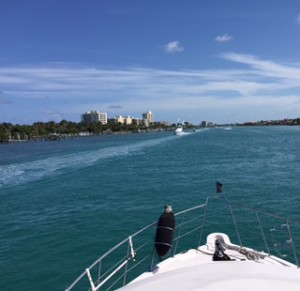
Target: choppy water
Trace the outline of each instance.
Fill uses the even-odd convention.
[[[220,180],[224,185],[225,192],[230,200],[260,208],[300,221],[300,127],[249,127],[229,130],[217,129],[204,130],[180,137],[167,133],[118,135],[82,138],[52,142],[35,142],[6,145],[0,145],[0,274],[1,290],[63,290],[88,266],[101,254],[133,232],[157,219],[166,203],[171,204],[176,212],[203,202],[206,197],[214,193],[216,180]]]

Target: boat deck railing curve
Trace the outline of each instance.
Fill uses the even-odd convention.
[[[205,243],[206,236],[210,233],[215,232],[223,232],[228,234],[241,249],[245,246],[254,248],[265,253],[270,256],[273,255],[288,261],[299,267],[300,245],[300,224],[277,215],[242,205],[230,203],[225,195],[215,195],[207,198],[205,203],[182,211],[175,214],[176,220],[176,228],[172,247],[165,259],[192,248],[196,249],[201,245]],[[157,222],[153,222],[125,239],[101,256],[80,275],[66,290],[113,290],[123,287],[143,272],[155,270],[155,266],[162,260],[156,255],[154,247],[154,240]],[[211,213],[209,206],[212,200],[221,202],[223,206],[220,208],[214,208]],[[224,203],[227,207],[227,211],[224,211]],[[250,216],[245,216],[246,211]],[[259,235],[260,239],[255,239]]]

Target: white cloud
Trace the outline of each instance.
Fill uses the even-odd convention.
[[[300,14],[298,14],[297,19],[297,23],[300,24]]]
[[[137,117],[146,110],[152,110],[159,120],[168,120],[163,116],[174,116],[173,123],[177,120],[178,116],[195,123],[205,119],[214,122],[234,122],[243,120],[236,120],[236,116],[247,116],[251,116],[252,121],[260,120],[272,115],[274,119],[289,117],[298,117],[300,110],[300,64],[282,64],[271,60],[261,59],[255,56],[232,53],[227,53],[219,56],[230,64],[234,64],[234,68],[197,70],[163,70],[147,68],[128,68],[113,70],[77,66],[73,64],[56,66],[0,67],[0,82],[2,103],[0,99],[0,122],[15,122],[11,119],[11,112],[16,116],[21,116],[26,111],[34,110],[33,121],[45,120],[45,115],[56,119],[79,120],[82,113],[88,110],[96,110],[107,111],[111,114],[131,115]],[[201,120],[189,120],[189,116],[194,116]],[[224,107],[227,113],[225,117]]]
[[[227,34],[222,34],[224,35],[217,35],[219,36],[215,37],[215,41],[220,42],[222,43],[231,41],[233,38],[234,37]]]
[[[239,54],[233,53],[227,53],[221,55],[224,59],[238,63],[244,64],[250,66],[250,67],[259,71],[259,73],[252,71],[254,73],[267,77],[279,78],[282,80],[297,81],[296,85],[299,86],[300,76],[300,67],[293,65],[286,65],[278,64],[272,61],[268,60],[262,60],[254,56],[250,55]]]
[[[173,53],[180,52],[184,50],[184,48],[180,43],[179,41],[174,41],[167,43],[164,47],[165,51],[168,53]]]

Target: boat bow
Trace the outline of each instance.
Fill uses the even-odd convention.
[[[239,290],[243,283],[243,290],[262,290],[267,285],[274,290],[279,290],[278,287],[289,287],[293,290],[300,285],[299,256],[300,234],[300,224],[267,212],[244,206],[230,203],[224,194],[206,198],[206,203],[176,213],[176,228],[172,247],[164,258],[158,257],[154,249],[154,242],[156,222],[151,224],[130,236],[102,256],[83,272],[67,290],[114,290],[120,288],[126,290],[159,290],[164,286],[168,286],[174,290],[217,290],[225,287],[231,290]],[[213,207],[213,211],[208,210],[212,202],[224,205],[219,208]],[[221,252],[228,258],[217,260],[216,252]],[[224,208],[225,203],[227,211],[219,211]],[[245,216],[246,211],[250,216]]]

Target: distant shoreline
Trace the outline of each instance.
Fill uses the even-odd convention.
[[[51,134],[47,136],[36,137],[28,139],[14,139],[2,140],[1,139],[0,144],[11,144],[29,142],[44,142],[53,141],[70,140],[78,138],[95,137],[104,136],[119,135],[134,134],[147,133],[162,132],[166,132],[174,130],[172,129],[153,129],[151,130],[129,131],[123,131],[107,133],[97,134],[90,133],[68,134]]]
[[[8,123],[0,123],[0,144],[6,144],[33,141],[55,141],[65,139],[72,139],[78,137],[95,136],[121,134],[127,134],[153,132],[166,131],[172,131],[176,129],[176,124],[168,125],[170,124],[159,122],[155,122],[148,127],[140,126],[133,124],[128,125],[124,124],[116,124],[86,123],[80,122],[82,123],[69,122],[64,120],[59,123],[51,122],[44,123],[40,122],[35,123],[32,125],[15,125]],[[273,120],[268,121],[248,122],[240,124],[237,123],[233,124],[222,124],[220,125],[208,123],[208,128],[215,127],[220,127],[265,126],[300,126],[300,118],[295,119]],[[191,129],[204,128],[207,126],[196,126],[190,123],[186,122],[184,124],[184,128]]]
[[[154,130],[131,131],[110,132],[112,133],[96,134],[91,133],[87,134],[65,134],[59,135],[59,134],[34,138],[25,140],[23,139],[0,140],[0,145],[3,144],[12,144],[32,142],[46,142],[53,141],[70,140],[79,138],[94,137],[113,135],[120,135],[133,134],[146,133],[163,132],[167,132],[175,130],[173,129],[156,129]],[[263,124],[265,125],[257,124],[249,124],[245,125],[234,125],[233,127],[263,127],[284,126],[300,126],[300,124]],[[212,128],[226,128],[226,126],[215,126],[213,127],[209,127]]]

